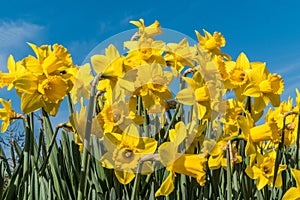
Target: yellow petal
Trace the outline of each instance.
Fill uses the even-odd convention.
[[[157,191],[156,190],[155,197],[162,196],[168,196],[173,190],[174,192],[175,186],[174,188],[175,173],[171,171],[170,171],[168,176],[161,185],[159,189]]]
[[[22,112],[26,114],[32,112],[36,111],[37,110],[42,107],[41,95],[38,93],[36,92],[32,94],[28,94],[26,93],[22,94],[21,101],[21,106]]]
[[[172,142],[164,142],[159,146],[158,151],[160,158],[161,163],[165,166],[169,166],[175,161],[177,154],[173,153],[178,151],[177,150],[178,146],[177,146]]]
[[[91,62],[93,67],[97,74],[102,73],[104,72],[109,63],[109,59],[106,56],[102,55],[95,55],[91,57]]]
[[[33,73],[40,75],[43,74],[43,69],[39,61],[40,60],[38,60],[34,57],[30,55],[29,56],[23,59],[24,67],[25,65],[26,69]]]
[[[282,200],[299,200],[300,198],[300,189],[295,187],[290,187],[292,188],[289,188],[287,192],[286,192],[282,198]]]
[[[176,98],[180,103],[188,105],[193,105],[195,102],[195,96],[193,90],[192,90],[188,88],[186,89],[184,89],[178,92],[178,95],[177,93]]]
[[[236,61],[236,67],[240,69],[250,69],[250,64],[248,59],[246,55],[242,52],[238,57]]]
[[[27,73],[17,78],[13,83],[16,89],[17,89],[22,92],[29,93],[27,94],[32,94],[36,92],[38,88],[38,78],[32,74],[31,73]]]
[[[114,169],[114,162],[112,158],[114,156],[110,153],[112,152],[108,152],[106,153],[102,156],[100,160],[100,164],[104,167],[110,169]]]
[[[247,166],[247,168],[245,170],[246,174],[252,179],[256,179],[261,176],[262,173],[261,172],[256,166],[250,167],[252,166]]]
[[[125,185],[129,183],[134,179],[135,175],[133,172],[129,172],[125,171],[114,170],[115,174],[117,178],[120,183]]]
[[[243,95],[253,97],[260,97],[261,95],[260,88],[255,84],[251,83],[249,84],[248,84],[243,93]]]
[[[175,130],[169,134],[170,141],[173,142],[177,146],[185,139],[187,135],[186,133],[186,129],[185,124],[181,121],[177,123],[176,122],[175,129]]]
[[[250,129],[250,136],[253,142],[259,142],[267,140],[272,140],[273,138],[273,134],[272,130],[268,124],[261,124],[263,125],[256,126]]]

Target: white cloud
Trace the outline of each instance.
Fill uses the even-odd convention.
[[[28,49],[25,43],[29,41],[31,42],[35,42],[39,40],[39,39],[43,37],[43,34],[42,34],[44,27],[39,25],[34,24],[24,21],[2,21],[4,20],[0,21],[0,70],[6,71],[6,65],[7,57],[11,54],[18,57],[19,56],[23,56]]]

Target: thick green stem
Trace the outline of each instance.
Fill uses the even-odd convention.
[[[143,163],[141,162],[138,163],[137,172],[135,178],[133,187],[131,196],[131,200],[135,200],[138,199],[138,191],[140,183],[140,178],[141,174],[140,174],[142,166]]]
[[[51,154],[51,152],[55,143],[56,137],[58,133],[59,127],[56,127],[56,129],[52,137],[49,147],[47,155],[40,169],[40,172],[38,173],[43,174],[45,170]]]
[[[228,200],[232,199],[232,174],[231,161],[230,150],[231,146],[229,144],[228,147],[226,151],[227,163],[227,198]]]
[[[92,125],[92,121],[94,113],[94,109],[96,90],[96,86],[102,75],[100,72],[94,79],[92,83],[90,98],[88,109],[86,126],[85,131],[84,146],[82,159],[79,186],[77,198],[79,200],[85,199],[85,191],[87,179],[87,174],[88,160],[89,155],[88,151],[90,138],[91,129]]]

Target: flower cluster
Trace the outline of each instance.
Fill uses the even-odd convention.
[[[130,22],[138,27],[138,32],[128,41],[123,42],[128,53],[121,55],[112,43],[105,50],[104,55],[96,54],[91,57],[91,63],[75,68],[69,53],[65,47],[56,44],[51,47],[46,45],[39,47],[29,43],[35,54],[16,62],[11,55],[8,60],[8,73],[0,73],[0,86],[10,90],[15,88],[21,99],[21,109],[24,114],[34,112],[41,108],[51,115],[55,116],[64,97],[69,94],[74,103],[81,102],[81,111],[72,113],[70,117],[72,132],[76,132],[76,142],[80,147],[80,151],[84,151],[86,112],[83,99],[88,99],[93,86],[97,92],[90,135],[95,135],[106,148],[100,159],[100,163],[104,168],[112,169],[119,182],[125,185],[130,183],[138,173],[151,175],[157,168],[156,162],[166,168],[168,172],[154,196],[168,196],[175,188],[174,182],[179,173],[195,179],[200,186],[204,186],[214,172],[222,169],[233,172],[239,168],[251,179],[255,180],[256,188],[260,190],[267,186],[274,187],[282,187],[281,173],[286,169],[295,167],[294,160],[280,161],[284,150],[299,145],[298,120],[300,100],[300,95],[297,89],[297,105],[293,106],[292,100],[281,101],[280,96],[284,90],[284,83],[281,75],[270,73],[265,62],[250,62],[243,52],[234,60],[220,49],[227,43],[224,37],[219,31],[212,34],[205,30],[203,35],[196,30],[197,45],[189,45],[188,40],[184,38],[178,43],[166,43],[160,40],[156,40],[155,36],[163,33],[158,21],[147,27],[143,20]],[[3,106],[0,110],[0,117],[3,121],[1,132],[5,131],[10,122],[16,115],[8,101],[0,99]],[[91,86],[93,78],[92,71],[101,77],[97,85]],[[179,83],[179,91],[174,94],[172,83]],[[299,172],[292,168],[292,174],[298,178]],[[297,180],[297,188],[291,188],[299,193],[299,185]],[[231,98],[225,98],[226,93],[232,93]],[[265,123],[261,122],[264,115]],[[293,193],[288,191],[287,196]]]

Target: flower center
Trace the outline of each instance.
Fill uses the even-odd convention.
[[[126,149],[128,150],[124,150],[122,154],[122,155],[124,158],[125,159],[131,159],[134,155],[132,150]]]
[[[230,79],[232,80],[233,84],[242,85],[248,80],[248,78],[246,74],[243,70],[239,69],[236,69],[232,71],[230,75],[231,76]]]
[[[44,100],[49,102],[50,103],[57,103],[62,100],[67,93],[69,89],[68,85],[61,77],[57,76],[49,76],[41,82],[38,87],[38,91],[43,95]]]
[[[275,163],[274,164],[274,159],[273,159],[269,157],[267,159],[266,157],[264,161],[261,165],[261,169],[265,175],[269,177],[273,175],[273,167]]]

